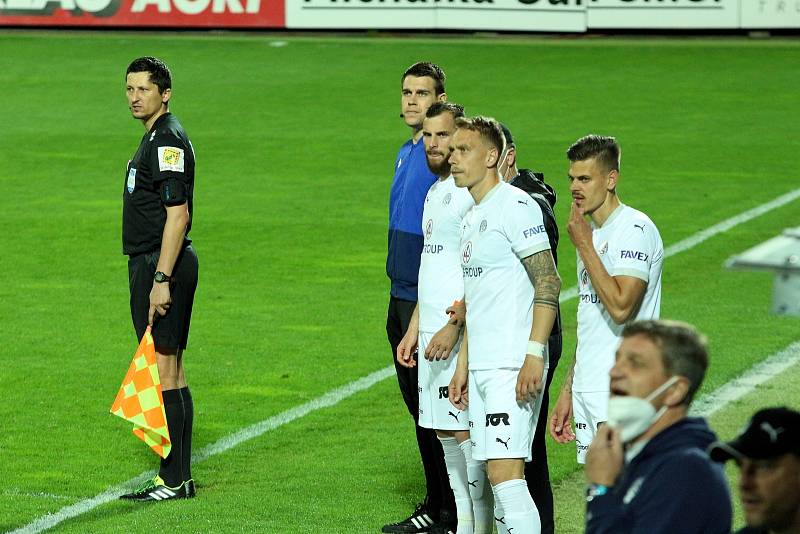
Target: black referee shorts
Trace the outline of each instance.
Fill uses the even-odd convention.
[[[186,349],[189,331],[194,296],[198,280],[198,258],[192,246],[188,245],[180,253],[173,269],[170,284],[171,304],[166,315],[162,316],[155,312],[152,334],[156,347]],[[150,294],[153,284],[153,280],[160,254],[159,250],[149,253],[143,253],[130,257],[128,262],[131,314],[137,338],[141,339],[148,325],[148,315],[150,304]]]

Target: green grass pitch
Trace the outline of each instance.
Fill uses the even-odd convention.
[[[193,236],[200,259],[201,275],[186,366],[196,405],[195,449],[391,364],[384,328],[388,286],[384,271],[388,198],[394,154],[410,133],[399,118],[400,74],[412,62],[428,58],[446,68],[449,98],[466,106],[467,113],[494,116],[507,123],[516,137],[521,164],[543,170],[560,195],[556,216],[566,222],[569,207],[564,150],[586,133],[615,134],[623,147],[620,198],[652,216],[667,245],[798,187],[798,41],[729,39],[578,39],[310,38],[227,34],[0,32],[0,348],[0,531],[10,530],[105,490],[156,465],[156,458],[108,410],[136,345],[128,311],[126,266],[120,243],[121,201],[126,165],[144,131],[125,108],[124,71],[131,58],[158,54],[173,68],[173,108],[193,140],[198,161]],[[189,532],[370,533],[408,513],[424,492],[411,426],[392,377],[330,409],[323,409],[195,466],[199,498],[149,507],[114,502],[58,525],[58,532],[138,532],[156,528]],[[662,316],[690,321],[711,337],[712,366],[703,391],[712,390],[800,337],[799,320],[770,315],[771,279],[768,275],[724,271],[723,260],[800,223],[800,201],[794,201],[665,261]],[[580,532],[583,510],[573,448],[548,445],[560,532]],[[555,396],[574,348],[575,300],[564,304],[565,354],[551,392]],[[575,285],[575,254],[563,230],[559,269],[566,288]],[[728,438],[744,420],[757,399],[719,418]],[[782,382],[774,398],[798,407],[800,395]]]

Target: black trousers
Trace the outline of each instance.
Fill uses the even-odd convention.
[[[561,355],[562,347],[562,337],[559,333],[550,336],[548,341],[549,355],[549,367],[540,412],[532,446],[532,461],[525,464],[525,477],[527,485],[539,513],[541,521],[542,534],[554,534],[554,510],[552,489],[549,477],[545,439],[547,432],[547,422],[549,407],[549,388]]]
[[[403,399],[414,422],[417,441],[425,476],[429,508],[435,516],[443,509],[455,514],[455,503],[444,459],[443,450],[434,430],[419,427],[419,400],[418,367],[407,368],[400,365],[396,360],[397,347],[408,327],[416,302],[390,297],[387,318],[386,329],[391,348],[399,386]]]

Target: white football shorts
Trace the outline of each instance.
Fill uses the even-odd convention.
[[[468,415],[466,411],[460,411],[448,400],[448,388],[456,368],[458,351],[462,341],[458,341],[447,359],[430,361],[425,359],[424,352],[434,334],[421,332],[419,336],[419,351],[417,357],[419,392],[419,426],[439,430],[468,430]]]
[[[610,391],[590,392],[573,392],[572,396],[573,408],[573,417],[575,424],[575,430],[577,450],[577,463],[585,464],[588,448],[596,434],[598,426],[607,420],[607,410]]]
[[[470,437],[473,446],[472,455],[475,460],[505,459],[518,458],[530,461],[532,456],[532,444],[542,400],[541,394],[535,400],[518,403],[516,399],[516,386],[520,368],[504,368],[500,369],[469,371],[469,392]],[[544,377],[548,369],[545,361]]]

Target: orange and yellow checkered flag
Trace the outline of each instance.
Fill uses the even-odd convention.
[[[110,409],[111,413],[134,423],[133,433],[150,447],[162,458],[166,458],[172,448],[168,430],[153,340],[150,327],[148,327],[135,354],[117,395]]]

